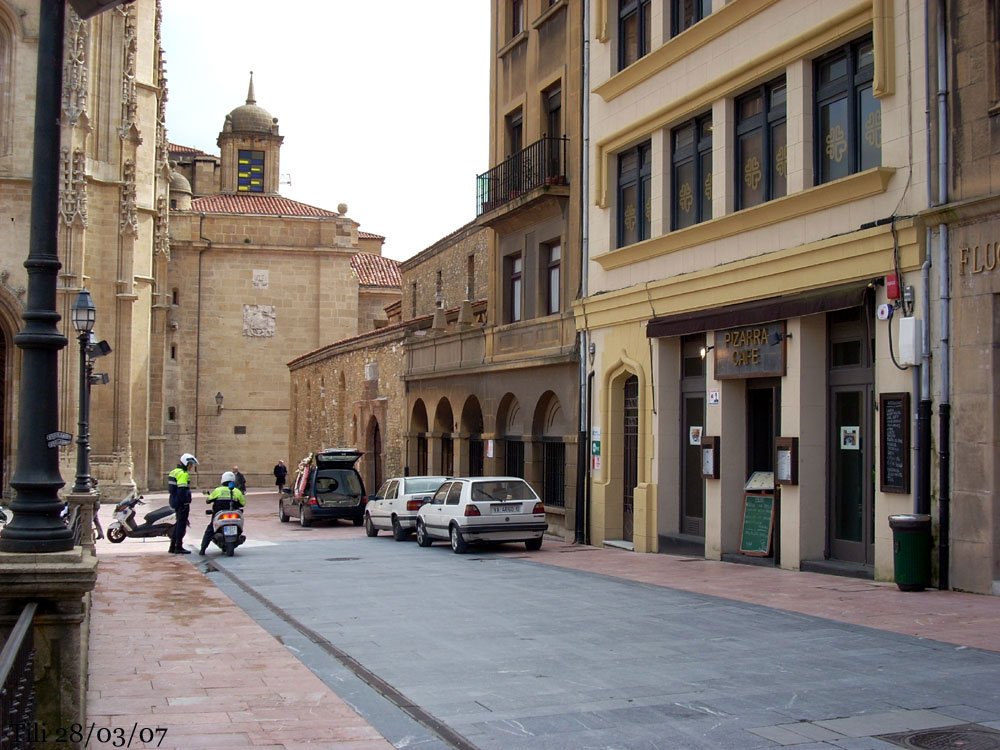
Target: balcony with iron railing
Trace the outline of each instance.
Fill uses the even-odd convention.
[[[536,190],[568,185],[566,173],[568,138],[544,136],[539,140],[512,155],[496,166],[477,177],[477,218],[503,207]]]

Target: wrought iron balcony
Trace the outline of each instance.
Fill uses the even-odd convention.
[[[514,200],[521,195],[543,185],[566,185],[566,162],[568,139],[546,136],[509,157],[498,165],[477,177],[477,217]]]

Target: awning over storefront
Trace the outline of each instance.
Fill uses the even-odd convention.
[[[654,338],[683,335],[721,329],[775,321],[845,309],[861,305],[870,282],[864,281],[833,287],[828,287],[792,295],[785,295],[749,302],[655,318],[649,321],[647,328],[647,337]]]

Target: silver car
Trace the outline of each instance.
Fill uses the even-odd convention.
[[[422,505],[429,501],[435,492],[448,477],[442,476],[414,476],[393,478],[385,481],[373,498],[367,505],[364,523],[367,536],[376,537],[380,530],[391,530],[396,541],[402,541],[414,530],[417,512]]]
[[[544,505],[527,482],[517,477],[477,477],[447,480],[441,485],[430,502],[422,506],[417,513],[416,538],[421,547],[430,546],[434,540],[449,540],[454,553],[464,553],[471,542],[524,542],[528,550],[541,549],[543,535],[547,528]]]

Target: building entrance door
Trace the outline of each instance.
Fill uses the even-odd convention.
[[[874,482],[875,464],[873,432],[874,428],[874,339],[872,333],[870,304],[828,314],[829,370],[828,420],[829,424],[828,487],[828,544],[830,558],[869,566],[874,564]]]
[[[704,358],[705,334],[684,336],[681,341],[681,457],[680,483],[681,487],[680,506],[681,510],[680,529],[682,534],[703,537],[705,532],[704,505],[704,480],[701,473],[700,435],[704,433],[705,417],[705,363]],[[693,437],[697,431],[697,440]]]
[[[623,449],[623,539],[629,542],[633,541],[634,491],[637,483],[638,467],[638,378],[633,375],[626,379],[624,386]]]
[[[777,427],[780,423],[780,380],[767,378],[747,380],[747,479],[755,472],[774,472],[775,438],[777,434]]]

